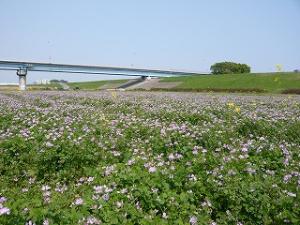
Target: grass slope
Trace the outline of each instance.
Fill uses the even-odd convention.
[[[166,78],[162,79],[162,82],[182,82],[176,89],[225,89],[259,89],[268,92],[276,93],[280,93],[284,90],[289,89],[300,89],[300,73],[266,73],[264,74],[238,74],[216,75],[205,75],[182,77],[178,77]]]
[[[56,90],[62,88],[60,84],[58,83],[51,83],[49,84],[31,84],[27,86],[28,90],[46,90],[44,89],[49,90],[47,89],[52,90]]]
[[[61,85],[58,83],[53,83],[49,84],[28,84],[27,86],[27,90],[57,90],[61,88]],[[1,85],[0,88],[0,90],[5,91],[12,91],[19,90],[19,86],[17,85]]]
[[[116,86],[120,85],[128,81],[126,80],[104,80],[100,81],[96,81],[82,82],[78,82],[68,83],[68,85],[72,88],[78,87],[78,88],[86,90],[85,89],[91,90],[92,89],[98,89],[102,86],[105,85],[110,86],[108,85]]]

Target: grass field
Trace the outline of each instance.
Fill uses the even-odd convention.
[[[202,75],[196,76],[182,77],[164,78],[161,82],[182,82],[176,89],[180,90],[181,89],[201,90],[220,89],[234,90],[235,89],[255,89],[267,92],[274,93],[280,93],[285,90],[290,89],[300,89],[300,73],[268,73],[264,74],[239,74],[217,75]]]
[[[49,84],[42,84],[44,85],[38,84],[31,84],[27,85],[27,90],[35,90],[33,91],[40,90],[57,90],[61,88],[61,85],[57,83],[53,83]],[[18,85],[14,85],[4,86],[1,85],[0,87],[0,91],[14,91],[19,90],[19,86]]]
[[[16,85],[0,85],[0,90],[3,91],[14,91],[18,90],[18,86]]]
[[[80,82],[74,82],[68,83],[69,86],[73,88],[74,88],[78,87],[79,89],[86,90],[95,90],[100,88],[104,85],[108,86],[106,87],[108,88],[112,87],[113,88],[122,84],[128,81],[129,80],[103,80],[101,81]]]
[[[169,89],[160,89],[158,90],[175,91],[184,91],[188,92],[191,91],[206,92],[210,91],[215,92],[246,92],[269,93],[283,93],[285,90],[288,93],[300,93],[300,73],[266,73],[264,74],[239,74],[217,75],[204,75],[180,77],[162,78],[160,82],[177,82],[181,83],[177,87]],[[129,80],[103,80],[102,81],[72,82],[67,84],[73,89],[78,88],[81,90],[94,90],[116,88]],[[54,90],[61,89],[61,85],[57,83],[46,85],[29,85],[28,90]],[[16,90],[18,86],[0,86],[0,90]],[[154,86],[153,90],[155,90]]]
[[[27,89],[30,90],[55,90],[60,89],[62,88],[60,84],[58,83],[51,83],[49,84],[42,84],[44,85],[38,84],[31,84],[27,86]]]
[[[216,224],[248,225],[259,224],[300,224],[299,204],[300,200],[300,96],[248,96],[187,93],[131,92],[83,92],[36,91],[32,92],[0,92],[0,224],[145,224],[211,225]]]

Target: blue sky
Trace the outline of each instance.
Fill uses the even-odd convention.
[[[0,0],[0,60],[37,61],[42,62],[99,65],[165,69],[197,71],[209,71],[210,65],[219,61],[234,61],[249,64],[255,72],[275,71],[275,64],[281,64],[284,70],[289,71],[300,68],[300,0],[173,0],[112,0],[108,1],[100,0],[72,1],[50,0],[46,1],[30,0]],[[70,75],[60,74],[30,73],[28,77],[30,83],[36,79],[55,78],[71,80],[87,80],[108,79],[104,76]],[[18,82],[15,73],[5,72],[0,72],[0,82]]]

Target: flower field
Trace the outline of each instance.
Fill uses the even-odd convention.
[[[257,224],[300,224],[300,96],[253,96],[194,94],[190,93],[104,92],[56,92],[0,92],[0,224],[128,224],[232,224],[236,225]]]

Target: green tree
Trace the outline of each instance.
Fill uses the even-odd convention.
[[[229,74],[246,73],[250,73],[251,69],[247,64],[243,64],[232,62],[220,62],[212,65],[210,69],[213,74]]]

